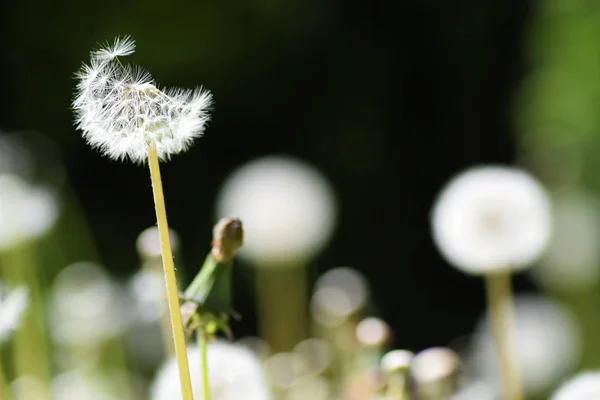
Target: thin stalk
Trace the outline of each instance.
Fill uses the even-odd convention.
[[[183,400],[193,400],[193,395],[187,355],[186,345],[180,309],[173,258],[171,249],[167,217],[158,157],[156,150],[153,146],[148,149],[148,158],[159,234],[161,246],[161,250],[168,302],[170,316],[175,350],[175,354],[178,364],[181,388],[182,392]]]
[[[0,398],[8,400],[12,400],[12,394],[9,387],[7,378],[6,377],[3,367],[1,359],[0,360]]]
[[[24,284],[29,288],[30,304],[28,310],[23,316],[21,323],[14,336],[14,364],[17,377],[29,375],[34,376],[48,386],[50,382],[50,367],[49,348],[45,331],[44,304],[39,272],[36,265],[36,249],[33,243],[26,241],[7,251],[4,266],[5,275],[8,282],[14,285]]]
[[[485,275],[487,299],[488,303],[488,312],[490,317],[496,348],[500,378],[502,384],[503,400],[523,400],[523,394],[517,365],[514,352],[513,331],[512,327],[513,321],[513,317],[512,313],[513,303],[511,281],[511,276],[509,272],[493,273]]]
[[[202,379],[203,395],[203,400],[210,400],[211,398],[209,381],[208,366],[207,346],[208,340],[206,335],[202,328],[199,328],[197,332],[197,345],[200,350],[201,360]]]
[[[306,268],[302,265],[276,267],[258,266],[256,273],[256,294],[258,305],[258,313],[260,336],[268,342],[274,353],[286,351],[291,351],[294,345],[306,338],[308,325],[306,303],[307,305],[307,287]]]

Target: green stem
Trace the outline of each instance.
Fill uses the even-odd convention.
[[[8,382],[3,367],[1,359],[0,361],[0,395],[2,399],[11,400],[12,400],[12,394],[9,387]]]
[[[201,361],[202,380],[203,394],[203,400],[210,400],[211,396],[210,391],[208,368],[207,344],[208,342],[206,335],[202,328],[198,328],[197,334],[198,348],[200,349]]]
[[[169,309],[176,358],[178,363],[179,376],[183,400],[193,400],[193,395],[188,363],[185,337],[180,308],[173,257],[170,242],[166,209],[160,172],[159,161],[156,149],[151,146],[148,150],[148,162],[150,170],[157,222],[161,245],[161,250]]]

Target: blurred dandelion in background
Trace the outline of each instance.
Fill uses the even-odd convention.
[[[257,400],[270,400],[269,387],[259,359],[251,352],[245,348],[229,342],[219,340],[208,344],[208,359],[209,381],[212,400],[236,400],[240,399]],[[174,359],[170,359],[160,368],[152,385],[151,396],[152,400],[177,399],[182,398],[178,378],[177,364]],[[189,347],[188,352],[194,397],[201,398],[202,390],[200,352],[197,347]]]
[[[566,382],[562,384],[552,396],[550,400],[590,400],[598,398],[600,394],[600,371],[586,371],[580,373]]]
[[[551,209],[550,198],[540,184],[525,172],[514,168],[494,166],[472,168],[458,175],[450,181],[437,198],[431,215],[433,237],[438,248],[445,258],[457,268],[464,272],[472,274],[481,274],[505,269],[520,270],[529,266],[540,257],[547,245],[551,234]]]

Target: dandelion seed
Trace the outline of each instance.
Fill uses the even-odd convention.
[[[9,291],[4,287],[2,282],[0,280],[0,344],[8,340],[13,332],[17,330],[20,324],[22,318],[29,304],[29,289],[25,286],[18,286]]]
[[[209,117],[208,110],[212,103],[212,98],[209,92],[201,88],[190,90],[171,88],[160,90],[149,73],[142,68],[122,64],[117,58],[132,54],[135,49],[135,43],[130,37],[117,38],[114,43],[91,53],[90,65],[84,65],[76,75],[78,81],[76,97],[73,102],[77,125],[83,132],[83,136],[91,146],[97,148],[105,155],[118,160],[128,158],[135,162],[145,162],[148,157],[148,148],[153,147],[161,160],[167,160],[172,155],[185,151],[192,143],[194,139],[201,136]]]
[[[443,190],[436,201],[431,218],[434,241],[440,251],[449,262],[464,272],[472,274],[481,274],[500,271],[524,269],[539,257],[549,241],[551,230],[551,210],[549,197],[537,181],[525,172],[514,168],[491,166],[473,168],[455,177]]]

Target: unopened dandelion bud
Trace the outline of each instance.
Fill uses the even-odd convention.
[[[218,262],[225,263],[230,261],[233,257],[236,251],[242,246],[243,240],[243,231],[241,221],[238,219],[226,217],[221,219],[214,228],[213,233],[212,249],[211,252]]]

